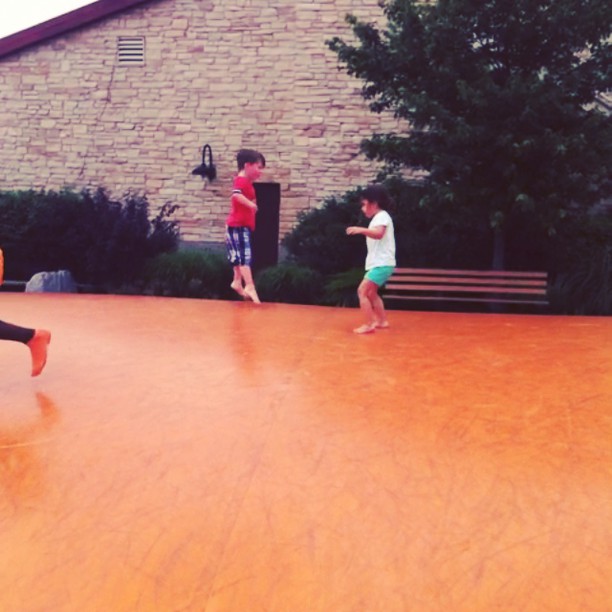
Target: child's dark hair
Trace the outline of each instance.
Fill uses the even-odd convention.
[[[393,202],[386,188],[380,184],[370,184],[360,193],[360,198],[368,200],[368,201],[377,203],[380,208],[384,210],[393,210]]]
[[[261,163],[262,167],[265,167],[266,164],[264,156],[256,150],[246,149],[242,149],[238,151],[236,158],[239,171],[243,169],[246,163]]]

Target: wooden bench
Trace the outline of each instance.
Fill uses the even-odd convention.
[[[548,306],[547,290],[548,284],[548,276],[546,272],[491,271],[414,268],[397,268],[385,285],[384,300],[417,300],[426,301],[479,302],[503,304],[523,304],[535,306]]]

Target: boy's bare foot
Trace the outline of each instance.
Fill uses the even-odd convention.
[[[241,297],[246,298],[247,296],[242,285],[240,281],[233,281],[230,286],[233,290],[241,296]]]
[[[390,327],[389,322],[385,320],[386,321],[378,322],[376,323],[376,327],[379,329],[387,329]]]
[[[376,324],[366,324],[354,329],[354,333],[361,334],[365,334],[374,332],[376,328]]]
[[[31,376],[38,376],[44,368],[47,360],[47,349],[51,339],[51,335],[49,331],[45,330],[35,330],[35,334],[27,344],[31,352],[32,364],[32,369]]]
[[[261,303],[257,293],[254,285],[249,285],[245,286],[244,291],[247,297],[253,301],[254,303],[259,304]]]

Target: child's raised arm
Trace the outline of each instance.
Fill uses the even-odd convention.
[[[360,234],[373,239],[380,240],[384,235],[386,231],[386,226],[381,225],[370,228],[366,228],[358,226],[349,226],[346,230],[346,235],[356,235]]]

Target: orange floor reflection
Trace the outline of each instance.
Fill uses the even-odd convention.
[[[350,333],[360,316],[353,310],[266,304],[126,297],[0,294],[1,318],[17,324],[48,327],[54,333],[47,370],[37,379],[29,378],[29,351],[14,343],[0,342],[0,610],[9,612],[258,611],[298,612],[489,611],[608,611],[612,607],[612,318],[390,312],[391,329],[360,337]]]

